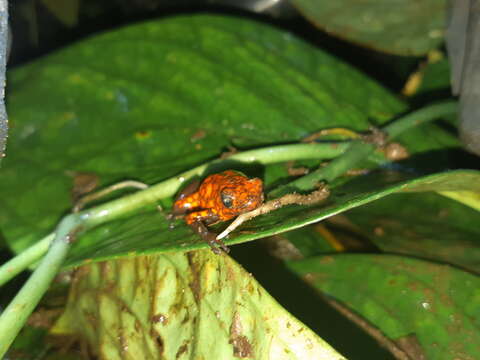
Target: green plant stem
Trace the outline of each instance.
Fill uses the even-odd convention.
[[[236,162],[245,163],[258,163],[263,165],[294,160],[323,159],[331,159],[340,155],[349,147],[349,143],[341,142],[339,143],[305,144],[285,145],[264,148],[247,151],[235,154],[225,159],[220,159],[201,165],[179,175],[152,186],[142,191],[109,202],[92,209],[82,212],[81,216],[85,221],[87,227],[95,226],[115,218],[128,212],[133,211],[147,205],[152,204],[161,199],[173,196],[179,189],[183,183],[196,176],[201,176],[234,166]]]
[[[336,158],[328,165],[320,168],[311,173],[278,188],[269,193],[269,197],[275,197],[280,196],[289,192],[310,190],[316,187],[319,182],[324,181],[329,182],[340,176],[357,165],[361,160],[370,156],[374,153],[375,147],[371,144],[358,140],[354,140],[344,154]],[[441,103],[434,104],[413,112],[399,119],[384,127],[382,131],[391,139],[414,127],[437,119],[442,116],[454,114],[458,111],[457,101],[449,101]]]
[[[392,139],[409,129],[431,121],[436,120],[444,116],[452,115],[458,112],[458,101],[447,101],[428,106],[408,114],[384,127],[382,130]]]
[[[269,197],[277,197],[289,193],[297,191],[304,191],[313,189],[322,181],[330,182],[342,175],[360,161],[366,158],[369,154],[373,152],[375,148],[373,145],[364,143],[362,141],[354,140],[343,155],[335,159],[325,167],[321,167],[315,171],[283,186],[277,188],[268,194]]]
[[[75,237],[73,233],[78,225],[78,216],[74,215],[69,215],[61,221],[56,230],[54,239],[46,255],[43,259],[38,267],[0,316],[0,358],[2,358],[34,309],[42,297],[60,268]]]
[[[30,265],[41,258],[47,251],[54,237],[54,234],[50,234],[44,238],[20,253],[16,256],[4,264],[0,268],[0,286],[4,284],[14,277],[19,273],[24,270]]]

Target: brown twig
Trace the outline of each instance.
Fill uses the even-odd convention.
[[[261,206],[249,212],[240,215],[221,233],[217,236],[217,240],[221,240],[228,235],[239,226],[245,222],[254,218],[260,215],[266,214],[274,210],[276,210],[284,206],[293,204],[304,205],[310,205],[321,201],[327,198],[330,192],[325,184],[321,188],[309,194],[305,195],[294,193],[287,194],[277,199],[271,200],[265,203]]]

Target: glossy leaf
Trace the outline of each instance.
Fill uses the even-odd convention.
[[[405,108],[396,99],[370,79],[338,60],[285,32],[255,22],[228,17],[199,15],[178,17],[136,25],[91,38],[12,72],[9,79],[9,111],[12,127],[9,157],[5,160],[0,181],[0,226],[6,239],[18,251],[50,232],[58,221],[72,206],[71,194],[74,178],[85,173],[96,176],[100,187],[131,178],[151,183],[170,177],[212,158],[220,156],[232,144],[240,148],[293,141],[321,128],[343,126],[358,130],[386,121]]]
[[[480,221],[480,213],[468,207],[457,202],[432,193],[410,195],[399,194],[383,199],[345,213],[346,217],[361,230],[361,234],[369,239],[383,251],[391,253],[398,253],[421,257],[452,264],[475,271],[480,273],[480,232],[477,225]],[[412,216],[412,214],[421,214],[421,216]]]
[[[480,192],[480,173],[476,171],[455,171],[412,179],[405,178],[401,173],[391,172],[375,172],[367,176],[361,176],[351,181],[333,188],[331,196],[325,202],[312,206],[304,206],[294,205],[285,207],[252,220],[230,235],[227,244],[236,244],[277,234],[311,224],[334,215],[396,193],[424,191],[458,190],[464,188]],[[206,243],[186,226],[181,219],[170,225],[165,216],[156,209],[106,224],[86,233],[81,239],[74,244],[67,261],[67,266],[78,265],[84,261],[101,260],[124,256],[176,250],[184,251],[208,247]],[[226,225],[220,224],[212,230],[217,231]]]
[[[480,278],[447,265],[443,265],[415,259],[389,255],[344,255],[316,257],[288,264],[291,269],[303,277],[317,289],[335,298],[366,319],[393,340],[414,334],[427,358],[438,359],[452,359],[457,358],[474,359],[480,351]]]
[[[267,26],[244,20],[214,16],[189,16],[142,24],[93,38],[22,68],[11,74],[9,108],[13,127],[10,145],[11,155],[6,159],[0,182],[0,228],[10,246],[19,251],[53,230],[56,223],[72,206],[73,181],[82,176],[89,176],[101,186],[132,178],[151,183],[169,177],[220,154],[231,144],[244,147],[273,142],[293,141],[315,130],[335,126],[364,129],[373,121],[381,124],[403,108],[389,93],[364,76],[332,57],[291,36]],[[69,264],[94,257],[100,259],[129,253],[204,247],[184,226],[165,232],[167,225],[162,215],[152,209],[149,215],[118,221],[89,233],[72,253]],[[237,238],[238,242],[284,231],[321,219],[345,208],[341,200],[327,210],[313,210],[283,224],[291,209],[275,215],[275,220],[250,228],[260,233]],[[423,126],[399,138],[414,153],[459,145],[454,137],[436,126]],[[261,176],[265,170],[267,189],[287,174],[277,167],[255,168],[250,175]],[[449,164],[438,153],[424,161],[441,167]],[[376,181],[367,190],[373,192],[384,183]],[[413,158],[405,169],[415,168],[417,159]],[[463,184],[458,188],[471,190],[470,186]]]
[[[391,1],[385,0],[360,2],[352,0],[330,1],[300,0],[293,0],[294,4],[304,16],[320,28],[337,36],[364,46],[389,53],[401,55],[423,55],[440,45],[443,41],[446,15],[447,2],[443,0],[425,0]]]
[[[117,359],[177,359],[188,358],[235,359],[242,358],[265,359],[344,359],[309,329],[283,309],[253,278],[228,256],[217,256],[208,250],[192,252],[140,257],[89,265],[81,268],[76,274],[65,313],[55,328],[53,332],[86,338],[99,358]]]

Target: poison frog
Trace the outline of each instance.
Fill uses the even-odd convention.
[[[208,231],[207,226],[220,222],[227,221],[241,214],[255,209],[261,205],[264,200],[263,189],[263,183],[261,179],[255,178],[250,179],[237,171],[229,170],[220,173],[211,175],[205,178],[202,183],[196,182],[186,187],[178,196],[174,204],[173,209],[173,214],[185,214],[185,221],[210,244],[213,250],[218,253],[218,249],[215,245],[220,246],[225,252],[229,249],[220,241],[215,239],[217,235]]]

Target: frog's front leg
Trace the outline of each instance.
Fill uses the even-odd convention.
[[[218,216],[214,214],[209,210],[202,210],[200,211],[193,212],[185,216],[186,223],[191,227],[193,231],[200,235],[201,238],[209,244],[212,250],[215,254],[219,254],[223,251],[228,254],[229,249],[222,240],[217,240],[217,234],[209,230],[205,224],[210,224],[214,223],[218,221]]]
[[[219,217],[213,212],[209,209],[204,209],[202,210],[192,211],[185,216],[185,219],[186,223],[190,225],[195,222],[201,222],[205,224],[206,225],[210,225],[215,223],[219,221]]]
[[[209,244],[213,252],[218,255],[223,252],[228,253],[229,249],[222,240],[217,240],[217,234],[208,230],[204,223],[199,221],[196,221],[189,225],[195,232],[201,236],[201,238]]]

